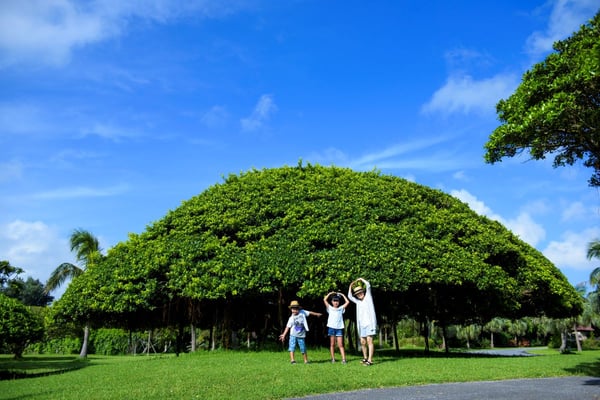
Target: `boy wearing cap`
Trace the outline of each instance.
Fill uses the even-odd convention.
[[[328,335],[330,339],[330,351],[332,363],[335,363],[335,344],[336,340],[342,359],[342,363],[346,365],[346,359],[343,336],[344,330],[344,324],[343,315],[347,306],[348,306],[350,302],[346,296],[342,293],[330,292],[325,296],[323,300],[328,313],[328,319],[327,323],[328,331]],[[340,302],[343,297],[345,303],[340,306]]]
[[[284,331],[278,338],[283,342],[288,332],[290,332],[290,335],[288,351],[290,352],[290,358],[291,364],[295,364],[295,349],[297,344],[300,349],[305,364],[309,363],[307,355],[305,341],[306,333],[309,329],[307,319],[309,315],[321,316],[323,314],[302,309],[302,308],[297,300],[293,300],[288,307],[292,313],[287,323]]]
[[[360,338],[363,357],[362,364],[366,366],[372,365],[372,359],[374,351],[373,337],[376,333],[377,325],[375,310],[373,300],[371,293],[371,284],[363,278],[359,278],[350,284],[348,294],[349,299],[356,304],[356,320]]]

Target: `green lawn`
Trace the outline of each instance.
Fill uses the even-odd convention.
[[[42,376],[0,381],[0,399],[161,399],[274,399],[303,396],[311,394],[371,388],[480,380],[550,377],[575,375],[600,376],[600,351],[587,350],[581,353],[561,355],[554,350],[543,350],[538,357],[493,357],[476,355],[435,353],[424,357],[421,351],[402,351],[399,355],[392,351],[378,351],[371,367],[362,366],[357,355],[349,357],[348,365],[329,363],[328,349],[309,349],[311,364],[289,365],[288,352],[242,352],[230,351],[202,352],[193,354],[146,356],[90,356],[87,361],[80,361],[75,357],[26,357],[24,361],[12,361],[9,356],[0,356],[0,372],[25,372]]]

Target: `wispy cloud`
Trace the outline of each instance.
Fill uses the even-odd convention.
[[[553,4],[547,28],[543,31],[535,31],[527,40],[525,48],[527,53],[536,58],[552,50],[553,43],[572,35],[576,31],[592,17],[598,10],[599,5],[597,0],[558,0],[553,2]]]
[[[510,74],[500,74],[487,79],[477,80],[468,75],[464,75],[450,76],[445,84],[435,92],[429,101],[423,105],[421,111],[426,114],[439,113],[446,115],[457,113],[468,114],[472,113],[489,114],[495,112],[495,106],[499,99],[508,97],[518,85],[518,76]]]
[[[95,123],[89,127],[82,130],[82,134],[85,136],[96,136],[117,142],[122,139],[129,138],[134,138],[142,135],[134,129],[126,128],[119,126],[106,123]]]
[[[97,188],[81,186],[79,187],[64,188],[42,192],[35,194],[32,197],[36,199],[50,200],[79,198],[90,197],[106,197],[118,195],[124,193],[130,189],[128,185],[122,184],[117,186],[102,188]]]
[[[36,134],[48,131],[52,124],[48,122],[48,116],[45,112],[35,105],[22,103],[2,103],[0,106],[0,132],[4,134]]]
[[[23,171],[23,164],[18,161],[11,161],[9,162],[0,163],[0,182],[6,182],[16,180],[22,177]]]
[[[80,2],[72,0],[3,0],[0,4],[0,67],[24,63],[60,66],[68,62],[74,49],[115,37],[124,33],[130,20],[135,19],[143,19],[158,23],[165,23],[183,16],[192,15],[208,18],[217,18],[248,7],[248,3],[240,0],[209,1],[205,0],[164,0],[142,1],[100,0],[92,2]]]
[[[561,221],[568,222],[576,220],[580,220],[590,215],[590,210],[587,209],[582,202],[577,201],[570,204],[563,209],[561,217]]]
[[[241,125],[243,130],[248,132],[255,131],[263,127],[266,122],[270,119],[271,115],[277,111],[277,107],[273,100],[273,96],[269,94],[266,94],[261,96],[252,113],[249,117],[241,119]]]
[[[465,162],[471,162],[463,157],[459,157],[449,149],[442,144],[449,142],[450,138],[442,135],[421,140],[413,140],[391,146],[380,151],[364,155],[356,159],[348,161],[348,167],[359,170],[370,170],[375,168],[384,170],[427,171],[433,172],[450,171],[465,167]]]
[[[229,114],[224,106],[212,106],[211,109],[203,113],[200,119],[202,124],[209,128],[215,128],[224,126],[229,118]]]

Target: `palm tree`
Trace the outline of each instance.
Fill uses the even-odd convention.
[[[591,260],[592,258],[596,258],[600,259],[600,240],[597,239],[589,243],[588,247],[587,256],[588,260]],[[600,287],[600,267],[597,267],[591,272],[590,277],[590,285],[596,287],[597,292]]]
[[[75,252],[77,262],[80,266],[70,263],[62,263],[52,272],[45,286],[45,292],[47,293],[58,288],[67,280],[72,279],[80,275],[89,267],[103,258],[98,239],[89,232],[81,229],[75,229],[71,235],[70,239],[71,251]],[[84,337],[80,355],[81,359],[87,357],[87,353],[89,337],[89,325],[87,322],[84,328]]]

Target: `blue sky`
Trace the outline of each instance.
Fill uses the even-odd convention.
[[[498,220],[553,261],[574,285],[588,280],[590,271],[599,263],[586,260],[587,243],[600,236],[600,193],[586,184],[591,172],[580,165],[554,169],[549,160],[508,159],[494,166],[483,163],[483,146],[497,124],[495,104],[512,93],[526,70],[549,54],[553,42],[571,35],[600,9],[599,0],[504,1],[500,2],[464,1],[242,0],[149,0],[145,1],[3,0],[0,4],[0,230],[0,258],[24,269],[25,274],[45,282],[52,270],[62,262],[75,262],[68,245],[71,232],[80,227],[98,236],[104,251],[145,228],[185,201],[231,174],[304,162],[380,171],[448,192],[469,204],[477,212]]]

